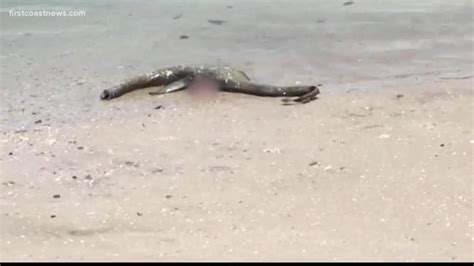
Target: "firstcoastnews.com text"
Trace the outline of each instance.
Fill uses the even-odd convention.
[[[9,10],[8,14],[12,17],[81,17],[86,16],[86,12],[82,10],[80,11],[76,11],[54,10]]]

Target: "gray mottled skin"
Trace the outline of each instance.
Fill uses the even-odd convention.
[[[152,95],[168,93],[184,89],[197,77],[210,79],[216,81],[219,85],[221,91],[249,94],[258,96],[281,97],[297,97],[292,99],[288,98],[283,99],[284,102],[295,102],[306,103],[316,99],[319,92],[318,86],[279,86],[259,84],[252,82],[244,72],[227,66],[197,66],[177,66],[157,70],[143,75],[126,80],[115,86],[102,92],[100,96],[101,100],[110,100],[132,91],[143,88],[161,86],[157,91],[149,93]]]

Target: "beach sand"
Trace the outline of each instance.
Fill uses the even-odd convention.
[[[141,1],[90,1],[46,1],[40,5],[33,1],[1,1],[0,65],[1,69],[0,136],[0,261],[223,261],[473,261],[473,97],[472,2],[392,1],[358,1],[346,6],[343,1],[300,1]],[[256,81],[273,84],[322,84],[320,98],[310,104],[282,106],[280,99],[223,93],[205,102],[182,92],[150,97],[144,89],[108,102],[99,101],[100,92],[126,78],[161,67],[182,64],[209,64],[225,63],[243,69]],[[87,10],[86,17],[10,17],[8,9],[30,9]],[[223,20],[216,24],[207,20]]]

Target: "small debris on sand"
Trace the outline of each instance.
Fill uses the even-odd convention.
[[[268,153],[276,154],[280,154],[281,150],[278,148],[266,148],[268,149],[264,149],[263,152]]]
[[[223,20],[209,20],[207,21],[211,24],[217,25],[221,25],[227,22]]]
[[[153,169],[151,172],[152,174],[159,173],[163,172],[163,169],[159,168],[155,168],[157,169]]]
[[[4,185],[8,187],[15,184],[15,182],[11,181],[6,181],[8,182],[3,182],[3,186]]]

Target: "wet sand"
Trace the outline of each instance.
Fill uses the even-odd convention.
[[[85,261],[98,260],[181,261],[185,260],[286,261],[374,260],[379,261],[472,261],[473,92],[472,87],[472,2],[441,3],[388,1],[384,4],[367,0],[344,6],[342,2],[305,1],[293,7],[289,16],[286,1],[209,1],[205,3],[186,1],[134,3],[130,1],[82,3],[51,2],[47,4],[1,2],[1,48],[0,157],[1,205],[0,256],[1,261]],[[323,83],[321,98],[307,105],[282,106],[279,99],[224,93],[208,101],[198,101],[184,93],[150,97],[142,90],[109,102],[99,101],[100,91],[128,77],[166,65],[227,63],[242,68],[256,81],[278,84]],[[32,7],[41,8],[53,7],[88,11],[85,18],[8,18],[8,9]]]

